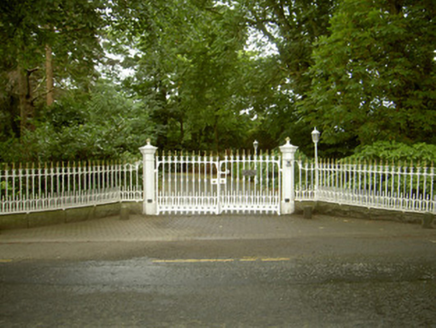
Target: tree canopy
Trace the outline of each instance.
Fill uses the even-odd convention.
[[[0,3],[0,156],[3,161],[76,160],[130,158],[149,136],[160,149],[197,151],[252,147],[252,142],[257,138],[261,148],[270,149],[282,144],[287,136],[307,154],[312,155],[311,129],[316,126],[322,133],[320,152],[325,155],[348,156],[359,146],[368,146],[377,142],[420,143],[436,144],[435,85],[436,4],[432,1],[392,0],[182,0],[159,1],[145,0],[76,0],[11,0]]]
[[[426,142],[436,144],[436,139],[433,132],[436,128],[436,63],[435,58],[436,20],[436,3],[432,1],[345,0],[340,2],[338,8],[331,19],[331,35],[320,37],[313,55],[315,61],[310,70],[312,85],[307,98],[302,103],[300,113],[309,122],[321,128],[324,142],[340,147],[344,154],[359,144],[368,145],[378,141],[394,141],[407,143]]]

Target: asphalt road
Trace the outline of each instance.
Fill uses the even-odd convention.
[[[297,233],[287,238],[212,238],[194,238],[190,240],[133,240],[73,241],[26,241],[22,238],[0,240],[0,327],[436,327],[436,235],[434,230],[420,230],[418,226],[393,223],[374,223],[374,228],[346,233],[324,233],[333,223],[325,219],[317,222],[298,222],[302,227],[315,224],[323,228],[317,233]],[[358,227],[363,221],[356,221]]]

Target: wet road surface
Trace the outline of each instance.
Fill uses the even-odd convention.
[[[377,234],[367,232],[332,234],[299,234],[289,238],[152,241],[46,242],[9,242],[0,245],[0,327],[7,327],[432,327],[436,327],[436,235],[434,231],[420,230],[410,225],[410,232],[402,226],[402,232]]]

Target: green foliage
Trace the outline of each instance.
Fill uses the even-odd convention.
[[[95,159],[117,159],[130,158],[132,154],[139,154],[138,148],[145,144],[147,138],[152,133],[149,119],[143,103],[127,98],[113,85],[97,84],[88,98],[80,102],[75,101],[75,95],[62,99],[53,107],[48,108],[43,121],[37,122],[35,131],[29,131],[20,139],[11,139],[0,144],[0,153],[4,162],[49,161],[85,161]]]
[[[161,149],[182,150],[200,150],[251,149],[253,140],[257,139],[261,149],[272,149],[282,144],[287,136],[304,153],[313,158],[313,145],[309,134],[315,125],[322,133],[319,149],[321,156],[342,157],[352,154],[356,146],[363,145],[354,156],[378,157],[384,160],[433,160],[431,146],[420,143],[436,144],[433,132],[436,128],[436,63],[434,56],[436,4],[431,1],[393,0],[257,0],[253,1],[177,0],[163,1],[141,0],[123,1],[11,0],[0,4],[0,156],[4,161],[104,159],[135,156],[148,137]],[[47,93],[45,65],[46,47],[50,47],[53,57],[56,102],[48,108],[43,104]],[[23,124],[27,119],[29,128],[23,132]],[[94,68],[100,63],[98,74]]]
[[[125,9],[120,2],[116,26],[124,28],[112,30],[114,42],[109,43],[109,50],[116,53],[124,53],[126,48],[116,42],[129,42],[128,47],[136,49],[136,53],[122,63],[134,68],[135,73],[124,81],[124,86],[150,103],[150,118],[154,124],[155,144],[162,149],[209,149],[220,150],[236,146],[243,147],[247,139],[246,134],[252,124],[249,116],[240,112],[250,106],[244,96],[245,77],[247,58],[243,53],[246,36],[246,29],[237,10],[226,5],[208,1],[197,2],[193,1],[176,0],[169,2],[147,2],[146,8],[135,1]],[[128,12],[129,16],[120,14]]]
[[[436,162],[436,145],[420,143],[409,145],[397,142],[379,141],[371,145],[362,146],[357,148],[354,154],[346,159],[345,160],[349,159],[371,162],[376,161],[378,162],[393,163],[397,164],[401,162],[406,164],[415,163],[426,163],[428,164]]]
[[[371,144],[379,140],[411,143],[420,142],[436,143],[433,131],[436,127],[436,91],[436,62],[434,58],[434,41],[436,37],[436,26],[433,21],[436,14],[436,3],[429,1],[344,0],[340,2],[337,10],[331,20],[331,35],[320,37],[314,56],[315,64],[309,69],[312,79],[312,87],[307,97],[301,104],[301,113],[307,121],[319,127],[323,132],[323,142],[339,147],[345,145],[342,153],[349,153],[359,144]]]

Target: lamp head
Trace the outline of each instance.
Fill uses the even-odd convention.
[[[314,142],[315,144],[319,142],[320,137],[320,133],[316,128],[316,126],[312,132],[311,132],[313,144]]]

